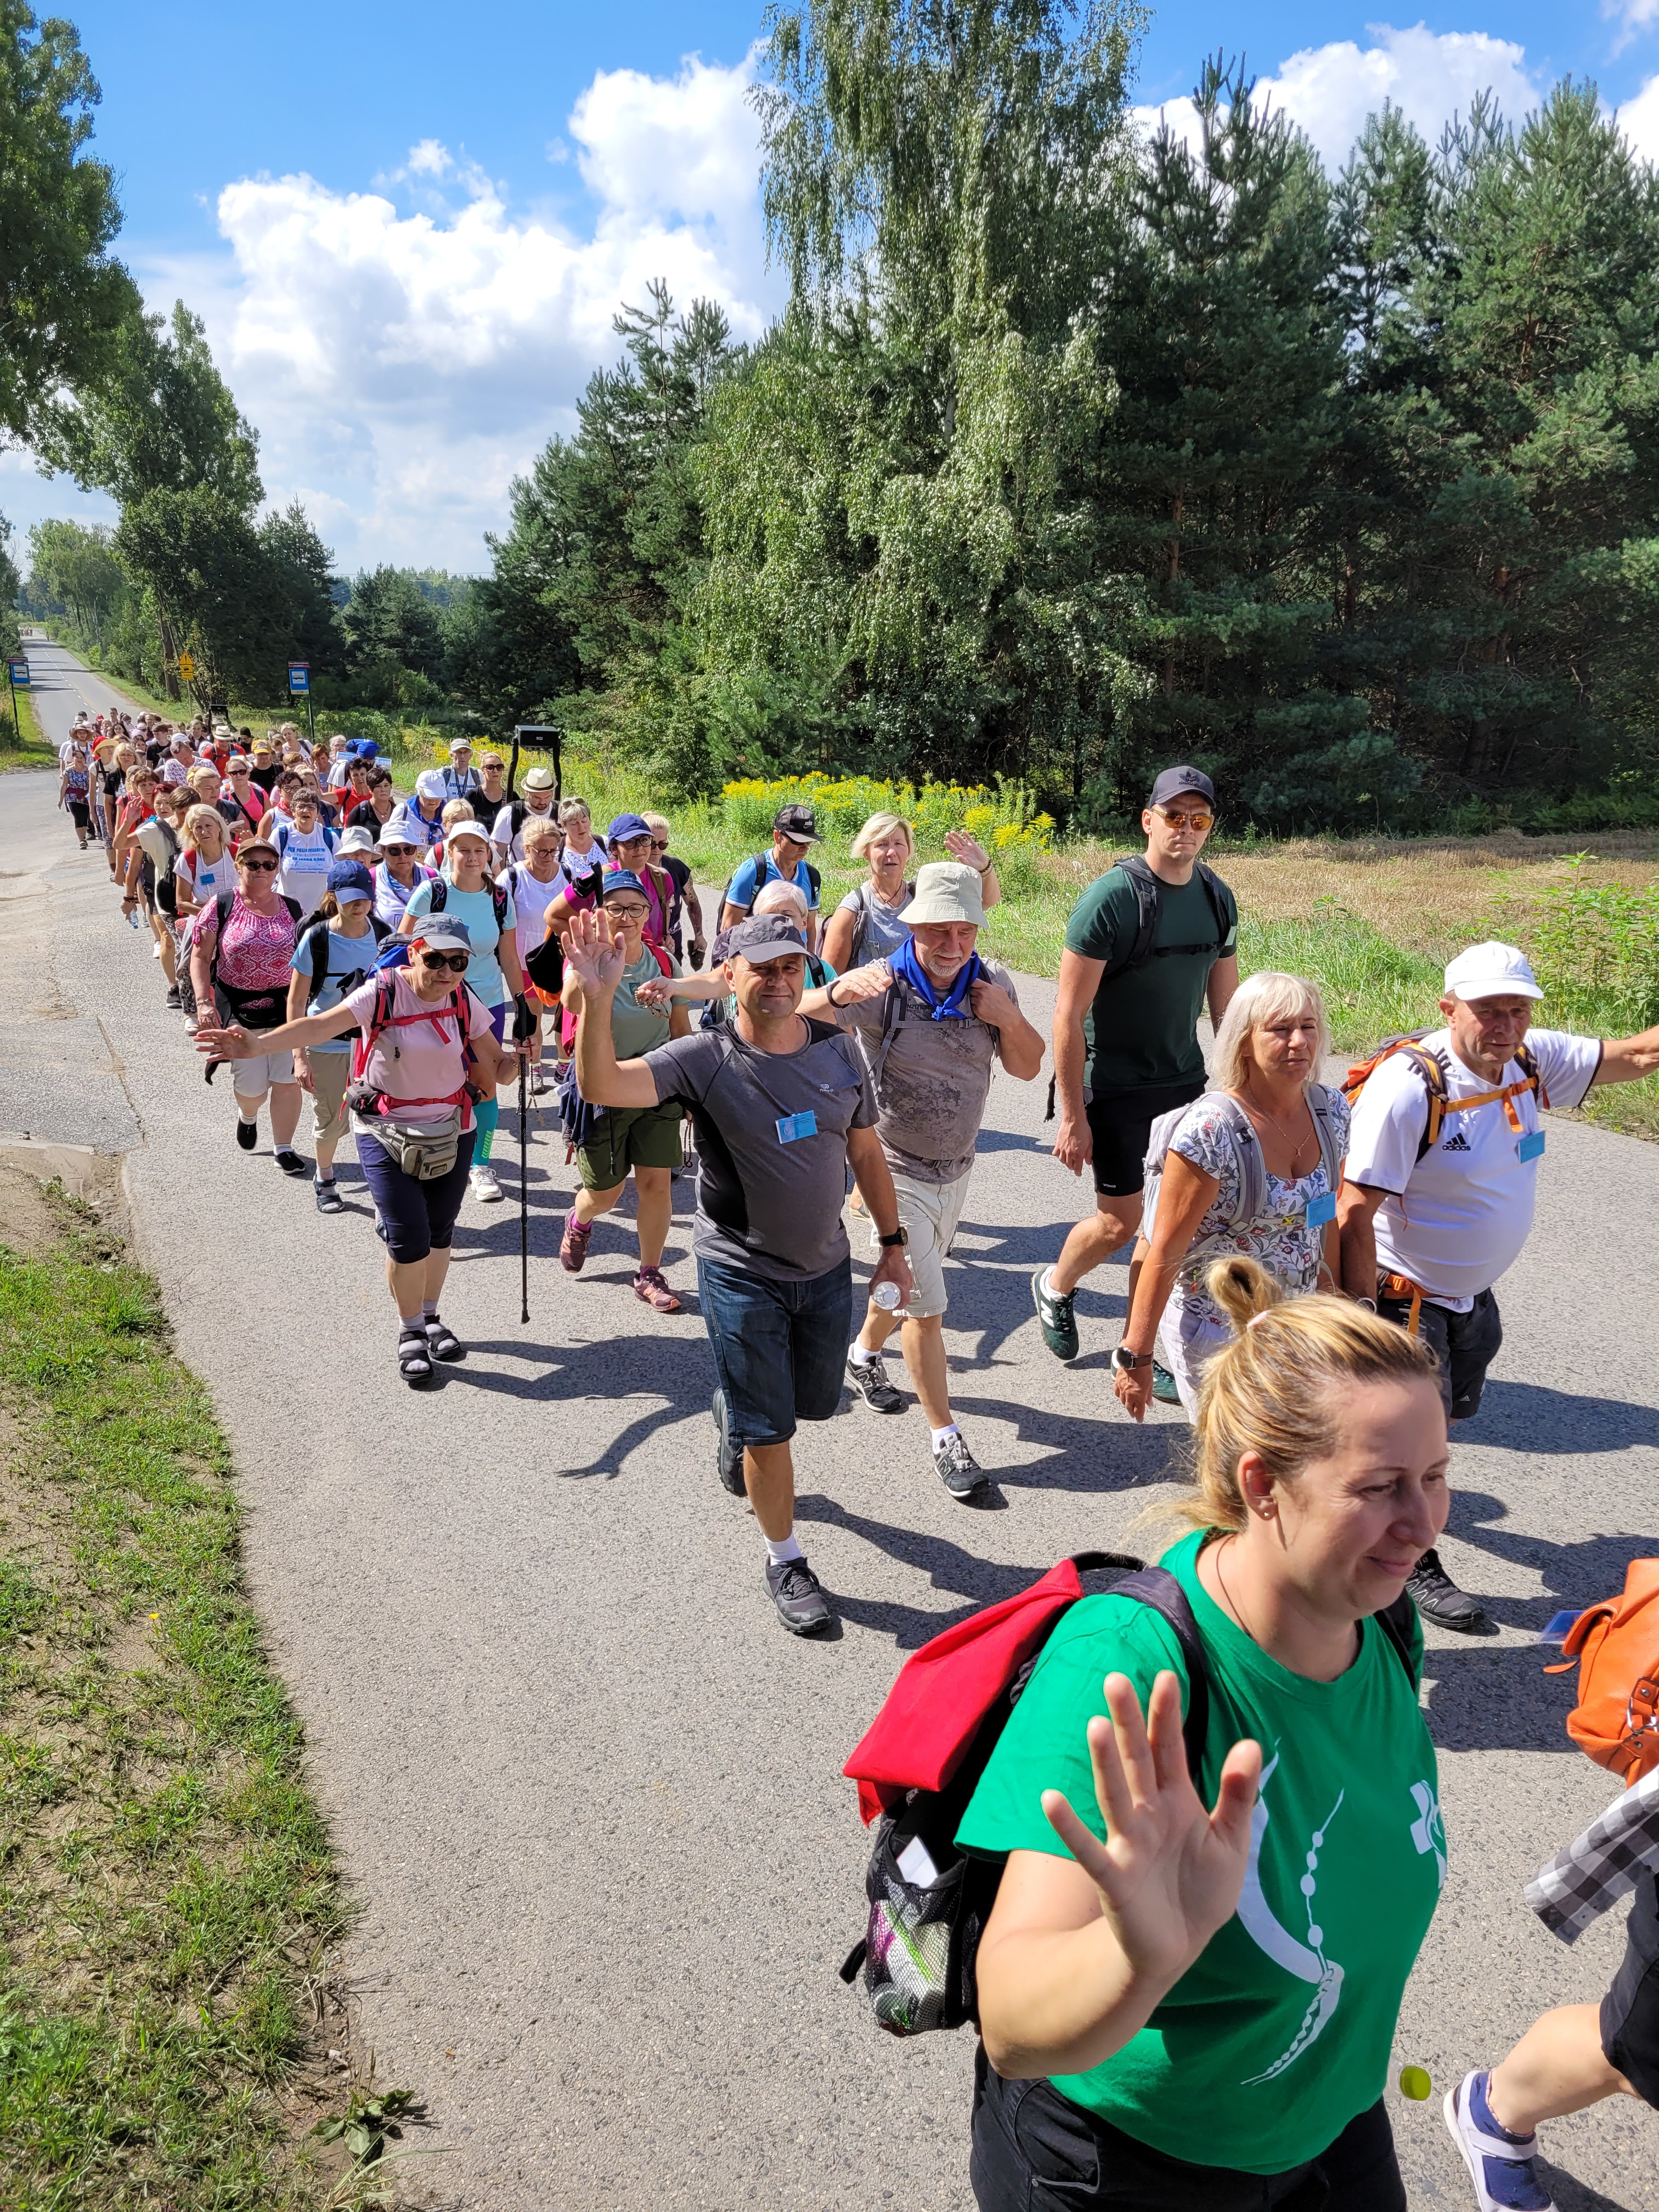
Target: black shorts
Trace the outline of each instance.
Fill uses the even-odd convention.
[[[1146,2145],[1066,2099],[1046,2080],[1005,2081],[989,2068],[982,2045],[978,2055],[973,2115],[970,2180],[980,2212],[1407,2212],[1407,2200],[1398,2167],[1389,2118],[1381,2100],[1348,2123],[1316,2160],[1273,2177],[1188,2163]]]
[[[1633,1892],[1627,1924],[1626,1953],[1613,1984],[1601,2005],[1600,2025],[1603,2053],[1646,2103],[1659,2109],[1659,1876],[1648,1873]]]
[[[1439,1388],[1449,1421],[1472,1419],[1479,1409],[1487,1371],[1502,1345],[1501,1317],[1494,1293],[1490,1289],[1477,1295],[1469,1313],[1452,1312],[1425,1299],[1419,1308],[1419,1333],[1435,1352],[1439,1365]],[[1409,1322],[1409,1300],[1379,1297],[1377,1311],[1384,1318],[1405,1326]]]
[[[1147,1090],[1105,1100],[1091,1099],[1085,1109],[1092,1139],[1092,1165],[1096,1191],[1105,1196],[1135,1195],[1143,1189],[1145,1161],[1152,1123],[1159,1116],[1201,1096],[1206,1085],[1202,1079],[1182,1085]]]

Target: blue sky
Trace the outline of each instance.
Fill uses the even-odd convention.
[[[639,298],[649,276],[720,297],[740,333],[756,334],[779,301],[756,209],[754,121],[746,103],[759,11],[731,0],[574,8],[503,0],[468,10],[422,0],[288,0],[284,8],[228,9],[198,0],[98,0],[71,11],[104,92],[96,143],[118,172],[126,219],[119,249],[157,308],[181,295],[205,316],[221,365],[261,436],[264,473],[272,499],[302,498],[345,568],[386,558],[476,570],[489,564],[483,533],[504,521],[509,480],[562,428],[591,369],[616,351],[608,320],[619,297]],[[1594,77],[1642,149],[1659,156],[1659,0],[1608,0],[1602,12],[1528,1],[1399,12],[1266,0],[1244,9],[1188,0],[1154,13],[1140,55],[1136,100],[1179,103],[1206,51],[1240,48],[1330,160],[1338,161],[1367,109],[1389,95],[1430,131],[1486,83],[1517,108],[1563,73]],[[15,454],[0,457],[0,506],[21,531],[42,514],[108,513]]]

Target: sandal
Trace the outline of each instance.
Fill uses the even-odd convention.
[[[404,1324],[400,1331],[398,1349],[398,1360],[401,1376],[410,1386],[416,1386],[431,1379],[433,1371],[426,1333],[421,1322]]]
[[[434,1358],[447,1362],[459,1360],[465,1356],[465,1347],[449,1328],[434,1314],[425,1322],[425,1333],[428,1347]]]
[[[642,1267],[635,1273],[633,1285],[635,1297],[661,1313],[675,1313],[681,1310],[681,1302],[667,1284],[659,1267]]]

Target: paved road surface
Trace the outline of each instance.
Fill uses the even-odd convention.
[[[555,1203],[573,1188],[558,1146],[532,1146],[532,1326],[520,1328],[514,1210],[465,1207],[447,1310],[473,1350],[430,1396],[402,1386],[367,1201],[348,1163],[349,1213],[325,1220],[270,1162],[234,1149],[230,1097],[204,1088],[143,941],[120,927],[97,854],[81,858],[43,775],[0,781],[1,1128],[124,1150],[139,1249],[164,1281],[184,1355],[210,1382],[242,1465],[250,1570],[365,1917],[346,1956],[384,2077],[416,2085],[437,2118],[434,2197],[483,2212],[595,2207],[964,2208],[969,2038],[895,2044],[876,2033],[834,1971],[861,1927],[864,1841],[839,1767],[906,1652],[965,1609],[1006,1594],[1073,1549],[1146,1546],[1136,1516],[1163,1492],[1177,1419],[1136,1431],[1115,1410],[1107,1365],[1125,1279],[1119,1265],[1079,1300],[1085,1354],[1064,1371],[1042,1350],[1029,1303],[1028,1271],[1055,1251],[1079,1194],[1042,1146],[1040,1089],[1000,1081],[952,1274],[955,1398],[978,1455],[1000,1477],[997,1510],[964,1511],[937,1484],[920,1418],[848,1410],[801,1443],[801,1531],[845,1623],[836,1642],[791,1641],[769,1615],[753,1521],[714,1481],[702,1322],[650,1316],[629,1296],[627,1238],[603,1227],[579,1282],[555,1264]],[[1490,1642],[1431,1636],[1427,1704],[1440,1752],[1452,1876],[1408,1995],[1395,2060],[1431,2069],[1437,2100],[1421,2107],[1389,2096],[1415,2208],[1468,2206],[1470,2193],[1439,2120],[1437,2092],[1553,2003],[1600,1995],[1620,1950],[1616,1921],[1565,1949],[1524,1909],[1522,1880],[1612,1794],[1561,1733],[1568,1688],[1542,1676],[1534,1633],[1552,1612],[1616,1588],[1627,1558],[1656,1548],[1659,1147],[1553,1121],[1538,1231],[1503,1297],[1510,1337],[1480,1420],[1459,1443],[1449,1564],[1504,1624]],[[1659,2120],[1624,2103],[1552,2129],[1563,2209],[1659,2208]],[[681,1212],[667,1271],[683,1293],[694,1284]],[[1027,1006],[1047,1024],[1048,988],[1031,984]],[[49,720],[75,691],[41,693]]]

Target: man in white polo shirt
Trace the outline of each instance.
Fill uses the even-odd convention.
[[[1538,1164],[1547,1146],[1540,1108],[1575,1108],[1595,1085],[1636,1079],[1659,1068],[1659,1027],[1615,1042],[1529,1027],[1541,991],[1526,957],[1516,948],[1489,941],[1460,954],[1445,970],[1444,1026],[1383,1056],[1355,1099],[1339,1212],[1344,1289],[1425,1338],[1439,1357],[1441,1392],[1449,1421],[1473,1418],[1503,1333],[1493,1285],[1518,1257],[1533,1223]],[[1486,1626],[1482,1607],[1452,1583],[1431,1550],[1413,1573],[1410,1586],[1420,1612],[1442,1626],[1473,1633]]]

